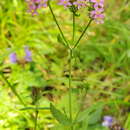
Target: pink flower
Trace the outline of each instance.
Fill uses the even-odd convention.
[[[104,14],[102,13],[103,11],[102,7],[101,9],[97,9],[90,12],[90,17],[94,19],[96,22],[96,23],[100,24],[104,23],[104,19],[103,21],[104,17]]]
[[[97,3],[104,3],[104,0],[90,0],[90,2]]]
[[[78,9],[83,8],[81,7],[86,7],[87,5],[88,0],[78,0],[74,2],[73,5],[76,5]]]
[[[47,7],[47,1],[49,0],[26,0],[26,1],[28,5],[28,10],[31,14],[32,12],[32,15],[36,15],[37,14],[37,10],[43,7]]]
[[[63,5],[65,8],[72,5],[70,1],[68,0],[60,0],[58,3],[59,5]]]
[[[90,13],[90,17],[95,20],[96,23],[100,24],[104,23],[104,16],[105,18],[104,13],[104,0],[91,0],[91,1],[93,4],[93,8],[94,8]]]

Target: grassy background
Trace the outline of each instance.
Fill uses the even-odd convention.
[[[62,44],[58,42],[57,37],[59,33],[50,13],[48,8],[42,10],[38,16],[33,17],[26,12],[26,3],[22,0],[5,0],[0,2],[0,70],[3,71],[6,67],[11,67],[11,73],[7,76],[9,81],[16,89],[26,104],[32,107],[32,87],[37,87],[41,89],[41,96],[39,100],[39,106],[48,107],[51,101],[58,107],[64,110],[68,111],[67,95],[68,77],[68,53]],[[105,13],[106,17],[103,25],[92,24],[87,33],[74,53],[72,78],[73,76],[73,116],[80,109],[82,110],[90,106],[96,102],[104,102],[106,103],[98,120],[93,122],[88,130],[101,129],[101,118],[105,115],[112,115],[128,130],[130,130],[130,86],[130,4],[129,0],[111,0],[106,2],[106,6]],[[0,129],[5,130],[21,130],[33,128],[33,118],[29,116],[31,113],[33,117],[33,110],[25,111],[18,110],[23,107],[12,93],[7,84],[0,77]],[[53,4],[54,11],[67,38],[71,41],[72,23],[72,17],[68,10]],[[16,64],[10,64],[8,57],[10,53],[15,51],[19,57],[23,57],[24,53],[23,46],[28,44],[33,54],[33,64],[29,64],[24,67]],[[48,110],[41,110],[39,116],[39,130],[42,129],[48,130],[56,124],[57,129],[61,130],[62,129],[52,117]],[[76,38],[77,40],[88,20],[86,10],[79,11],[80,17],[77,17],[76,24]],[[83,129],[83,123],[76,127]],[[34,71],[30,71],[32,67]]]

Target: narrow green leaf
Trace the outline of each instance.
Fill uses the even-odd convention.
[[[54,105],[50,104],[50,109],[52,114],[58,122],[62,124],[63,125],[71,125],[72,123],[70,119],[60,111],[56,108],[55,107]]]
[[[12,92],[19,100],[25,107],[26,105],[20,96],[17,92],[14,86],[13,87],[10,83],[5,77],[1,71],[0,74],[1,76],[8,86],[8,88],[9,86]]]
[[[96,124],[101,118],[101,116],[103,108],[102,106],[100,107],[99,107],[89,115],[89,117],[90,115],[88,124],[91,125]]]
[[[24,110],[47,110],[51,108],[47,107],[36,107],[38,108],[34,107],[26,107],[19,109],[23,111]]]
[[[88,108],[81,112],[80,113],[77,117],[76,122],[80,122],[84,120],[89,116],[89,118],[92,118],[94,115],[92,117],[91,113],[95,112],[96,115],[98,113],[96,111],[100,108],[101,110],[101,106],[102,108],[104,104],[100,102],[98,103],[97,103]]]
[[[66,45],[63,39],[60,34],[58,34],[57,39],[58,42],[65,46],[66,46]]]
[[[125,123],[125,128],[129,130],[130,130],[130,124],[129,126],[130,122],[130,114],[129,114]]]

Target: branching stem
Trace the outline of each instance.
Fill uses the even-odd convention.
[[[55,15],[52,9],[50,2],[50,0],[48,1],[48,5],[54,20],[56,24],[63,39],[65,43],[64,45],[66,46],[69,51],[69,114],[71,121],[73,121],[72,110],[72,64],[73,52],[76,47],[77,47],[80,42],[80,41],[84,35],[86,31],[90,25],[92,21],[92,19],[90,19],[86,27],[85,28],[77,41],[76,43],[75,40],[75,12],[71,12],[73,13],[73,31],[72,38],[72,42],[74,45],[72,49],[70,46],[70,45],[64,35],[61,28],[60,27]],[[73,130],[73,126],[71,126],[70,129]]]

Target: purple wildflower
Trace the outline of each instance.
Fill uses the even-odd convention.
[[[99,4],[100,6],[100,4],[104,5],[104,0],[90,0],[90,2],[97,4]]]
[[[74,2],[73,1],[73,5],[76,5],[78,9],[83,8],[81,7],[86,7],[87,5],[88,0],[78,0]]]
[[[37,12],[37,10],[43,7],[47,7],[47,1],[49,0],[24,0],[27,2],[28,6],[28,10],[31,14],[32,12],[32,16],[33,15],[39,14]]]
[[[93,8],[94,8],[90,13],[90,17],[95,20],[96,23],[100,24],[104,23],[104,16],[105,18],[104,13],[104,0],[91,0],[89,1],[93,3]]]
[[[71,0],[59,0],[58,4],[61,5],[63,5],[65,8],[71,6],[72,5],[70,1]]]
[[[25,57],[24,57],[27,62],[31,62],[32,60],[32,54],[27,45],[24,49],[25,51]]]
[[[100,24],[104,23],[103,18],[104,20],[104,14],[102,13],[103,11],[103,9],[101,8],[97,9],[96,9],[90,12],[91,19],[92,17],[96,22],[96,23]]]
[[[17,57],[16,53],[11,53],[9,56],[10,62],[12,63],[16,63],[17,61]]]
[[[70,6],[74,5],[79,9],[83,7],[86,7],[87,6],[87,2],[89,2],[89,0],[59,0],[58,4],[61,5],[63,5],[66,9],[66,7],[70,7]]]
[[[104,116],[102,124],[103,126],[110,127],[111,126],[113,122],[113,118],[110,116]]]

